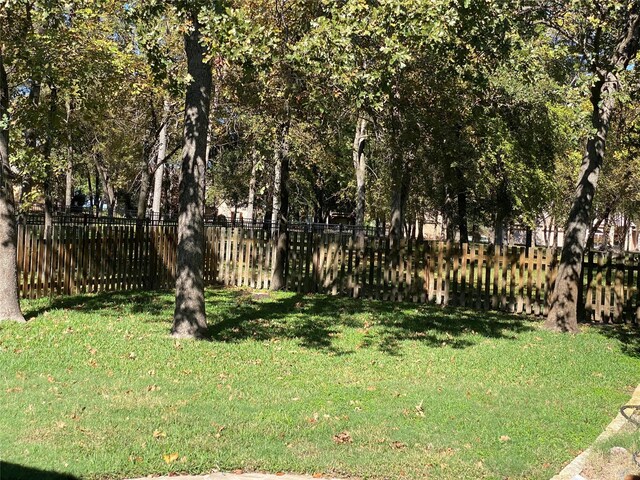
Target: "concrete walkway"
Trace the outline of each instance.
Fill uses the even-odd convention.
[[[620,412],[617,416],[597,438],[593,444],[564,468],[558,475],[554,476],[551,480],[578,480],[584,478],[579,475],[585,468],[588,458],[592,453],[595,446],[605,441],[620,431],[624,425],[626,425],[628,421]],[[636,389],[632,397],[626,405],[640,405],[640,384]]]

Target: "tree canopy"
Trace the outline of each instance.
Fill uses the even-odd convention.
[[[554,246],[559,240],[556,232],[580,218],[577,255],[594,243],[595,232],[621,217],[629,226],[640,220],[638,74],[635,59],[638,43],[638,1],[374,0],[273,0],[161,1],[77,0],[72,1],[6,0],[0,1],[0,53],[6,76],[7,106],[0,121],[11,149],[5,166],[10,175],[17,214],[42,210],[46,216],[77,211],[108,215],[176,217],[180,211],[181,150],[184,146],[184,95],[195,83],[185,42],[194,32],[212,83],[203,169],[203,214],[206,219],[230,214],[247,220],[332,222],[341,219],[363,225],[385,224],[394,238],[422,234],[425,223],[438,223],[435,234],[452,241],[487,238],[500,245],[521,230],[545,230],[532,241]],[[589,141],[597,138],[599,182],[595,182],[584,212],[577,212],[575,187],[584,176]]]

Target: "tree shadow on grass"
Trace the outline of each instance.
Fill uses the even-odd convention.
[[[444,308],[430,305],[361,300],[320,295],[252,293],[248,290],[228,290],[207,288],[205,297],[209,323],[208,341],[233,343],[247,340],[262,341],[295,340],[301,347],[324,351],[334,355],[347,355],[354,352],[340,346],[340,337],[350,330],[356,330],[363,338],[357,348],[373,348],[389,355],[401,355],[403,343],[411,341],[434,348],[449,347],[457,349],[469,348],[486,339],[517,339],[518,335],[536,329],[538,322],[525,317],[489,312],[477,312],[454,307]],[[46,310],[63,309],[97,313],[101,317],[117,317],[125,315],[140,315],[142,322],[170,323],[174,300],[169,292],[129,291],[55,298],[47,305],[28,311],[27,318],[33,318]]]
[[[70,474],[51,471],[47,471],[8,462],[2,461],[0,463],[0,479],[5,480],[79,480],[78,478]]]
[[[120,316],[124,314],[143,314],[167,321],[167,312],[171,313],[174,305],[174,299],[168,296],[171,292],[145,291],[130,291],[126,292],[108,292],[97,294],[89,294],[60,297],[39,301],[35,308],[26,308],[25,319],[30,320],[50,310],[69,310],[83,312],[99,312],[104,316]]]
[[[537,322],[526,318],[496,313],[474,312],[457,308],[443,308],[435,306],[359,300],[318,295],[293,295],[282,299],[254,300],[252,295],[239,292],[236,297],[236,306],[225,310],[220,321],[211,324],[209,332],[212,341],[237,342],[249,339],[260,341],[271,341],[279,339],[295,339],[303,347],[345,354],[353,352],[341,350],[336,346],[337,340],[346,329],[355,329],[364,337],[358,348],[375,348],[388,355],[401,355],[403,342],[412,341],[435,348],[447,346],[458,349],[472,347],[486,338],[515,340],[519,334],[534,330]]]
[[[621,349],[624,354],[634,358],[640,358],[640,326],[636,325],[601,325],[595,324],[592,328],[596,328],[598,332],[607,338],[617,340],[621,345]]]

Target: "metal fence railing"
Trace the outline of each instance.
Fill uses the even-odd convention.
[[[60,212],[52,214],[52,224],[57,225],[69,226],[132,225],[154,226],[169,225],[176,225],[178,221],[177,217],[147,215],[144,219],[139,219],[134,215],[118,215],[110,216],[84,212]],[[361,233],[368,237],[384,237],[388,232],[383,226],[377,227],[342,224],[315,223],[295,221],[290,223],[286,226],[290,232],[303,232],[341,234],[346,236],[357,235]],[[278,233],[280,225],[268,220],[240,220],[228,219],[218,216],[205,216],[204,221],[206,226],[251,230],[265,230],[274,233]],[[44,214],[40,212],[23,212],[18,215],[18,223],[26,225],[44,225]]]

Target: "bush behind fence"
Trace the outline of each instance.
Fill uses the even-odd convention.
[[[545,248],[505,247],[477,244],[461,245],[435,241],[402,240],[393,246],[388,238],[380,236],[359,236],[355,232],[341,229],[320,231],[300,228],[290,232],[286,268],[286,286],[288,290],[304,293],[322,293],[388,301],[406,301],[539,315],[546,314],[548,299],[555,277],[559,251]],[[55,224],[47,237],[41,224],[20,224],[18,234],[18,262],[20,291],[24,298],[142,289],[166,289],[175,287],[177,226],[169,224],[96,224],[82,225]],[[203,274],[206,284],[269,289],[273,264],[275,244],[269,229],[227,227],[210,225],[205,227],[205,249]],[[638,322],[640,318],[640,255],[591,252],[584,258],[581,305],[587,318],[598,321],[617,321]]]

